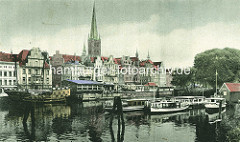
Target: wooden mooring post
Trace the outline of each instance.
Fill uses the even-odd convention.
[[[122,102],[120,97],[119,96],[115,96],[117,97],[114,97],[114,101],[112,110],[111,115],[110,122],[109,126],[112,140],[112,142],[116,142],[115,141],[114,133],[112,127],[114,115],[117,115],[118,123],[117,141],[118,142],[122,142],[124,141],[125,125],[124,119],[123,117]]]
[[[222,106],[222,100],[220,100],[219,107],[219,119],[221,119]]]

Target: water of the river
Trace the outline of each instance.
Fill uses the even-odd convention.
[[[13,102],[7,102],[0,98],[0,141],[59,141],[98,142],[107,142],[123,138],[125,142],[174,142],[206,142],[225,141],[224,133],[226,133],[220,124],[221,122],[211,124],[209,121],[214,121],[217,114],[209,115],[206,114],[204,109],[196,109],[174,114],[154,115],[145,115],[141,112],[124,113],[125,129],[121,129],[118,132],[118,121],[117,117],[114,117],[112,126],[109,126],[110,120],[110,115],[104,111],[102,102],[88,102],[80,104],[65,105],[67,104],[42,105],[20,104]],[[222,113],[223,120],[230,118],[240,114],[239,109],[240,109],[239,105],[235,105],[235,106],[227,108],[225,112]]]

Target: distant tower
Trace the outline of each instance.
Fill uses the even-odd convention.
[[[84,56],[85,58],[86,54],[86,49],[85,42],[83,46],[82,56]]]
[[[150,57],[149,51],[148,49],[148,54],[147,58],[149,61]]]
[[[91,56],[101,56],[101,41],[99,33],[98,35],[97,26],[96,20],[95,5],[95,1],[93,7],[92,20],[91,25],[90,36],[88,38],[88,55]]]
[[[135,55],[138,59],[139,55],[137,49]]]

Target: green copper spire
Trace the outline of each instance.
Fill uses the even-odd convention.
[[[95,5],[95,1],[94,3],[93,8],[92,18],[91,27],[90,35],[90,39],[93,39],[98,40],[99,39],[98,36],[97,26],[96,19]]]

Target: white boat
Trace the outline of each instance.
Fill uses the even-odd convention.
[[[175,99],[174,100],[180,101],[180,102],[189,104],[191,106],[198,106],[202,105],[203,106],[205,102],[205,97],[203,96],[178,96],[173,98]]]
[[[205,105],[204,105],[206,109],[206,112],[209,113],[215,113],[220,111],[220,107],[221,108],[223,109],[221,111],[225,109],[226,105],[226,99],[219,96],[218,93],[217,89],[218,87],[217,83],[218,75],[217,68],[216,71],[216,90],[214,94],[214,97],[208,98],[205,99]]]
[[[123,112],[127,112],[138,111],[143,111],[144,109],[145,101],[146,103],[147,99],[129,99],[131,100],[122,101],[122,108]],[[105,110],[108,111],[112,111],[113,106],[113,102],[105,102]]]
[[[151,103],[150,112],[153,113],[171,113],[183,111],[188,109],[189,107],[189,105],[188,104],[184,104],[178,101],[161,101],[159,102],[155,102]]]
[[[213,97],[211,98],[206,98],[205,103],[206,112],[209,113],[215,113],[219,111],[220,107],[221,107],[223,111],[226,107],[226,100],[225,98],[217,97]]]

